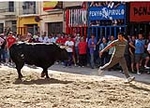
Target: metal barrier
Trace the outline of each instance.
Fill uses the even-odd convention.
[[[120,26],[92,26],[88,28],[88,36],[89,38],[91,34],[94,34],[97,39],[104,37],[108,38],[108,37],[112,35],[116,38],[117,38],[117,33],[120,32],[126,32],[126,26],[124,25]]]

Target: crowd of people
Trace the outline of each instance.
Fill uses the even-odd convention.
[[[59,34],[55,34],[47,35],[46,31],[43,34],[37,33],[33,35],[29,33],[24,36],[18,35],[15,33],[9,32],[9,34],[0,34],[0,62],[2,64],[8,65],[11,60],[10,61],[9,53],[9,49],[14,42],[20,41],[32,43],[54,43],[65,46],[66,49],[68,53],[69,60],[63,62],[63,66],[66,67],[70,67],[75,66],[82,67],[89,66],[93,69],[97,67],[102,66],[109,62],[113,54],[116,49],[113,47],[106,51],[101,55],[100,54],[101,51],[109,44],[116,39],[113,35],[108,37],[108,39],[104,37],[100,38],[97,40],[93,33],[92,35],[91,33],[91,37],[81,36],[81,35],[77,33],[71,34],[64,34],[66,33]],[[139,32],[138,36],[132,35],[130,36],[126,36],[126,40],[129,41],[124,54],[126,60],[128,69],[132,72],[136,72],[137,74],[141,74],[140,69],[144,67],[144,69],[150,69],[150,34],[144,38],[144,36],[140,33]],[[115,69],[120,66],[117,63],[116,65],[108,69],[109,70]]]
[[[143,34],[139,33],[138,36],[133,35],[131,36],[126,36],[126,39],[128,43],[125,50],[124,55],[127,65],[128,69],[132,72],[134,73],[141,74],[140,69],[143,69],[144,67],[144,70],[150,70],[150,33],[148,37],[147,35],[147,38],[144,38]],[[101,60],[100,65],[102,66],[110,61],[110,59],[111,59],[113,58],[109,58],[114,54],[114,51],[112,50],[117,50],[113,48],[115,47],[113,47],[111,48],[103,53],[103,54],[100,58]],[[102,41],[102,43],[100,43],[99,48],[100,52],[102,50],[109,44],[114,40],[114,36],[112,36],[111,35],[110,40],[107,44],[106,39],[107,38],[103,38]],[[120,51],[119,53],[121,53]],[[111,69],[110,67],[109,69]]]

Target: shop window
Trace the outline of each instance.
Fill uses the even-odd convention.
[[[63,23],[61,22],[57,22],[53,23],[48,23],[48,34],[54,33],[52,34],[62,33],[63,29]]]

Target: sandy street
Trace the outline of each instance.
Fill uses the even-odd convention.
[[[150,108],[150,85],[145,83],[133,81],[132,83],[128,84],[124,84],[124,79],[117,77],[108,76],[84,75],[54,71],[49,71],[50,79],[45,79],[40,77],[40,69],[24,68],[22,71],[24,77],[22,80],[23,81],[17,80],[17,73],[15,69],[4,66],[0,66],[0,108]]]

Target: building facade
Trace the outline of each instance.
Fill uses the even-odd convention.
[[[41,11],[41,15],[40,15],[42,20],[41,21],[41,32],[46,31],[47,31],[48,35],[49,34],[53,33],[51,34],[64,33],[70,33],[69,30],[72,27],[69,24],[69,18],[70,16],[67,17],[68,14],[67,13],[70,9],[68,8],[72,8],[76,9],[75,8],[82,5],[82,2],[64,2],[48,1],[46,2],[42,2],[41,4],[42,6]]]
[[[24,35],[25,34],[29,32],[33,34],[34,34],[40,31],[39,28],[40,30],[40,22],[36,21],[35,19],[38,15],[39,17],[40,11],[40,2],[36,1],[22,1],[24,2],[19,2],[18,1],[17,6],[20,8],[17,13],[18,13],[17,18],[17,33],[20,34]]]
[[[149,34],[150,36],[150,2],[129,2],[128,7],[128,25],[127,23],[128,27],[127,32],[132,35],[137,35],[139,33],[143,33],[146,38]]]
[[[71,5],[67,7],[66,6],[65,12],[66,18],[65,16],[66,20],[66,33],[72,34],[77,33],[75,34],[80,34],[81,36],[85,36],[86,38],[87,32],[87,2],[78,2],[77,4],[73,6]]]
[[[131,35],[134,34],[136,35],[138,32],[142,32],[147,35],[150,31],[149,32],[150,26],[150,14],[149,16],[150,10],[150,2],[125,2],[127,3],[121,2],[85,2],[87,3],[81,2],[73,2],[44,1],[24,1],[20,2],[14,1],[8,1],[4,2],[0,2],[0,33],[11,31],[15,32],[16,30],[18,34],[22,34],[23,35],[29,32],[33,34],[37,33],[38,32],[42,33],[46,31],[48,35],[52,34],[63,33],[73,34],[74,33],[79,33],[82,35],[86,36],[90,36],[91,33],[94,33],[96,37],[100,36],[102,37],[103,36],[107,37],[111,35],[117,36],[116,35],[118,31],[124,31]]]
[[[40,17],[42,20],[40,21],[41,33],[45,32],[46,31],[48,35],[52,34],[61,33],[63,32],[63,20],[64,22],[63,15],[63,2],[53,1],[45,1],[41,2],[41,12]]]
[[[17,27],[17,21],[16,23],[17,19],[16,12],[16,7],[15,9],[16,5],[16,2],[12,1],[7,1],[5,2],[0,2],[0,33],[6,32],[6,33],[10,31],[10,30],[14,32],[16,31]]]

